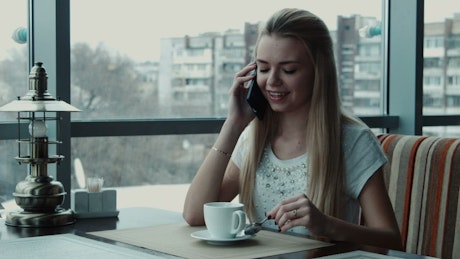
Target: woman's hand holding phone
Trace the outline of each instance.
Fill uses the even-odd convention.
[[[268,103],[261,90],[257,83],[257,77],[253,77],[255,79],[251,80],[247,95],[246,100],[251,107],[256,116],[261,120],[263,119]]]
[[[236,127],[244,128],[254,119],[255,115],[251,108],[246,99],[249,89],[249,85],[254,78],[254,73],[250,72],[255,71],[256,67],[255,63],[250,63],[237,73],[233,81],[233,84],[229,92],[230,96],[228,112],[227,119],[230,123]]]

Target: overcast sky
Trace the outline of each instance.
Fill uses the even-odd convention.
[[[201,32],[214,31],[221,31],[229,28],[242,29],[244,22],[256,22],[266,20],[274,11],[284,7],[299,7],[307,9],[321,17],[332,31],[336,27],[337,15],[348,16],[355,14],[376,17],[380,20],[381,14],[381,0],[288,0],[278,1],[256,0],[233,0],[229,1],[217,0],[167,0],[163,1],[153,0],[71,0],[71,42],[86,42],[94,46],[102,42],[109,47],[138,60],[154,59],[158,56],[159,48],[159,39],[172,36],[195,35]],[[0,59],[3,59],[10,48],[19,46],[11,38],[11,34],[18,27],[27,25],[27,0],[1,0],[4,7],[0,9]],[[460,12],[460,0],[425,0],[426,10],[426,22],[443,21],[445,17],[452,17],[454,12]]]

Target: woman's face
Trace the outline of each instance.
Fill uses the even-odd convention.
[[[281,37],[274,35],[265,35],[260,39],[256,54],[257,72],[257,81],[261,89],[268,101],[271,107],[275,112],[290,113],[306,112],[311,98],[314,81],[314,73],[313,64],[310,57],[301,41],[293,38]]]

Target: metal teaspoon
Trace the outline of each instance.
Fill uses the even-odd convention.
[[[268,220],[269,218],[270,217],[266,217],[261,221],[252,223],[247,226],[244,231],[245,235],[253,235],[260,231],[262,228],[262,224]]]

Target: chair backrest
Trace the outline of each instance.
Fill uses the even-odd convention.
[[[378,138],[384,151],[388,156],[389,162],[383,167],[386,186],[392,203],[401,232],[406,251],[417,254],[442,258],[460,258],[460,202],[459,198],[460,172],[460,139],[450,138],[388,134],[379,134]]]

